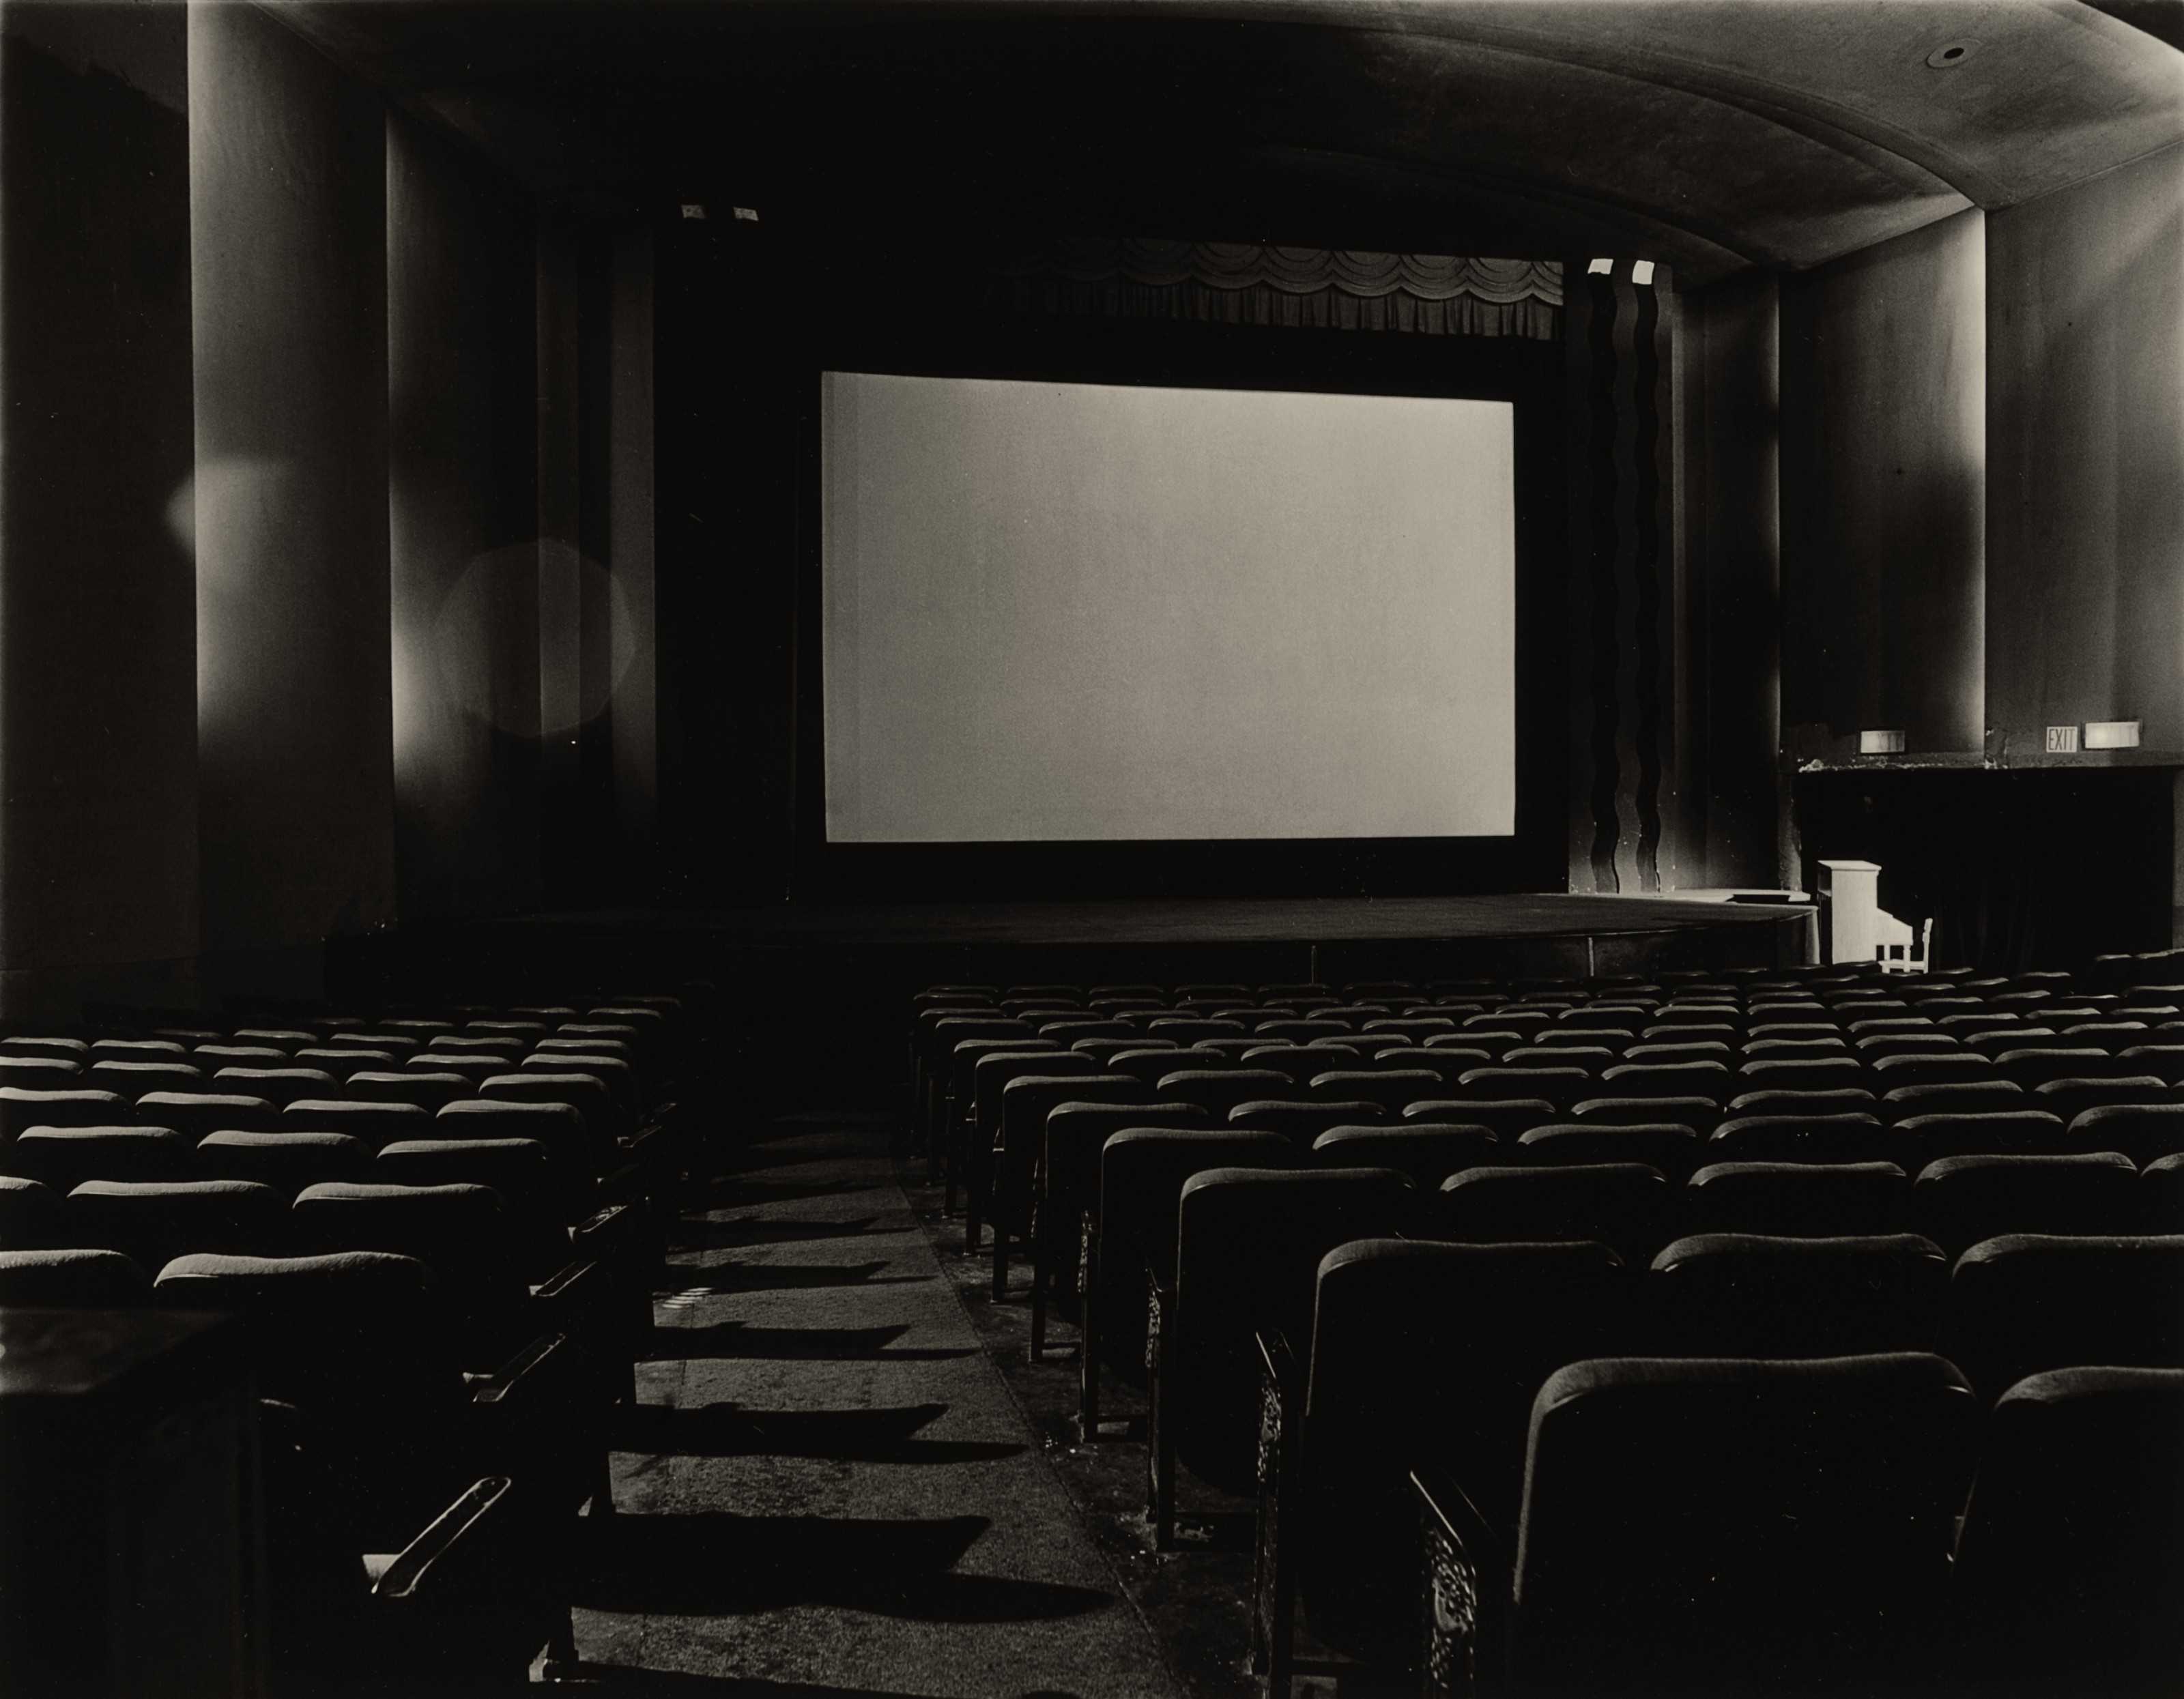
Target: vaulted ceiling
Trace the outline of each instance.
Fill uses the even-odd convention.
[[[1669,263],[1692,281],[1755,265],[1806,267],[1975,205],[1993,209],[2040,196],[2184,140],[2184,0],[285,0],[276,9],[406,104],[465,134],[541,191],[660,199],[708,194],[755,207],[768,222],[817,229],[1125,233],[1439,252],[1634,254]]]

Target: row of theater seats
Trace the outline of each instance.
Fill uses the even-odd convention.
[[[1513,986],[934,988],[914,1013],[912,1117],[969,1203],[968,1249],[991,1223],[1000,1297],[1011,1238],[1031,1239],[1034,1353],[1052,1297],[1079,1323],[1081,1421],[1095,1438],[1104,1376],[1146,1384],[1148,1504],[1156,1544],[1171,1543],[1179,1477],[1260,1496],[1254,1653],[1277,1694],[1300,1668],[1423,1670],[1430,1687],[1513,1681],[1519,1691],[1925,1691],[2084,1675],[2084,1691],[2176,1691],[2184,1635],[2114,1627],[2184,1578],[2183,1468],[2184,1189],[2184,1101],[2175,1090],[2184,985],[2114,983],[2086,992],[2064,976],[1887,978],[1847,970]],[[2071,1482],[2035,1464],[2059,1434],[2088,1432],[2114,1480]]]
[[[569,1603],[577,1515],[610,1513],[607,1420],[631,1396],[680,1163],[675,1099],[696,1038],[684,998],[662,994],[527,1006],[310,1015],[230,1028],[145,1022],[110,1032],[14,1034],[0,1048],[0,1305],[119,1310],[146,1306],[240,1314],[250,1334],[259,1405],[268,1632],[275,1692],[391,1692],[521,1680],[538,1658],[571,1660]]]

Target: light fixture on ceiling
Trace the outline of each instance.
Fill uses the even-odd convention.
[[[1981,43],[1976,39],[1964,38],[1942,43],[1926,56],[1925,63],[1930,68],[1938,70],[1952,69],[1962,64],[1977,52]]]

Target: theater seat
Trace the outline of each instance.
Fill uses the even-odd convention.
[[[1157,1546],[1173,1543],[1178,1465],[1218,1488],[1248,1491],[1256,1477],[1259,1378],[1256,1334],[1279,1332],[1301,1353],[1309,1350],[1312,1308],[1318,1265],[1329,1250],[1352,1239],[1401,1234],[1414,1226],[1418,1194],[1405,1176],[1390,1170],[1315,1168],[1285,1171],[1228,1167],[1195,1174],[1181,1188],[1173,1284],[1155,1289],[1148,1368],[1152,1384],[1148,1492]]]
[[[2142,1205],[2136,1171],[2128,1158],[2114,1151],[2074,1156],[2010,1155],[1942,1158],[1925,1167],[1913,1188],[1910,1225],[1955,1257],[1981,1241],[2008,1234],[2092,1234],[2133,1233],[2141,1227]]]
[[[1078,1284],[1086,1221],[1098,1212],[1100,1155],[1108,1139],[1130,1128],[1212,1130],[1217,1122],[1194,1106],[1152,1100],[1148,1088],[1126,1103],[1097,1103],[1071,1100],[1057,1105],[1046,1116],[1039,1175],[1039,1202],[1035,1219],[1031,1353],[1035,1360],[1044,1353],[1050,1290],[1058,1296],[1064,1314],[1082,1323]]]
[[[1939,1339],[1950,1263],[1940,1246],[1915,1234],[1825,1237],[1706,1234],[1675,1239],[1656,1256],[1645,1282],[1649,1350],[1666,1355],[1720,1357],[1825,1356],[1934,1349]]]
[[[1643,1267],[1667,1237],[1666,1210],[1673,1190],[1661,1171],[1638,1162],[1556,1167],[1474,1167],[1445,1178],[1424,1224],[1433,1236],[1473,1243],[1588,1240],[1608,1245],[1633,1267]]]
[[[1670,1122],[1632,1124],[1556,1123],[1529,1128],[1520,1138],[1514,1155],[1518,1159],[1559,1167],[1590,1164],[1641,1163],[1659,1169],[1674,1184],[1682,1182],[1698,1164],[1703,1146],[1693,1128]]]
[[[121,1309],[142,1306],[151,1302],[152,1279],[140,1263],[119,1251],[94,1249],[0,1249],[0,1306]]]
[[[370,1668],[383,1648],[342,1636],[348,1612],[322,1617],[309,1579],[329,1572],[304,1554],[313,1549],[354,1554],[341,1563],[342,1585],[351,1586],[363,1553],[400,1554],[476,1483],[482,1468],[526,1483],[515,1532],[501,1547],[509,1565],[462,1615],[496,1606],[472,1625],[477,1641],[436,1668],[408,1670],[410,1681],[443,1681],[465,1691],[485,1673],[500,1683],[521,1682],[521,1670],[479,1668],[507,1629],[499,1611],[515,1608],[540,1647],[571,1656],[567,1609],[577,1508],[603,1488],[601,1429],[588,1371],[565,1340],[545,1336],[467,1381],[431,1270],[414,1258],[373,1253],[288,1257],[191,1256],[168,1263],[155,1280],[154,1296],[163,1306],[241,1313],[251,1330],[261,1393],[293,1412],[295,1435],[276,1430],[269,1464],[269,1531],[298,1573],[275,1572],[289,1633],[277,1638],[287,1691],[320,1691]],[[298,1482],[281,1467],[301,1451],[313,1460],[309,1481]],[[382,1579],[400,1570],[384,1556],[372,1567]]]
[[[1797,1237],[1869,1236],[1903,1231],[1909,1204],[1909,1177],[1894,1163],[1726,1162],[1702,1167],[1690,1178],[1680,1200],[1682,1226],[1688,1234],[1739,1234]]]
[[[1958,1552],[1958,1647],[1971,1693],[1997,1698],[2071,1692],[2116,1699],[2170,1699],[2184,1663],[2184,1371],[2077,1366],[2032,1375],[2008,1389],[1992,1410]]]
[[[1952,1274],[1945,1351],[1991,1403],[2026,1375],[2085,1364],[2184,1368],[2184,1236],[2071,1236],[2020,1234],[1998,1237],[1973,1246],[1958,1258]]]
[[[1328,1167],[1386,1168],[1405,1173],[1423,1193],[1437,1190],[1446,1177],[1468,1167],[1507,1161],[1506,1147],[1490,1127],[1455,1123],[1404,1122],[1386,1124],[1341,1124],[1329,1127],[1313,1139],[1310,1151],[1314,1161]]]
[[[1083,1276],[1086,1295],[1080,1377],[1080,1417],[1087,1439],[1097,1433],[1100,1367],[1104,1364],[1134,1381],[1144,1374],[1148,1272],[1173,1284],[1181,1189],[1192,1176],[1203,1170],[1245,1167],[1285,1167],[1297,1164],[1300,1155],[1290,1140],[1274,1133],[1159,1128],[1117,1131],[1108,1139],[1100,1153],[1097,1216]]]
[[[254,1181],[271,1187],[290,1202],[303,1188],[321,1181],[357,1181],[367,1177],[371,1163],[371,1147],[362,1140],[342,1134],[304,1131],[262,1133],[226,1131],[207,1134],[195,1147],[194,1167],[201,1178]]]
[[[148,1269],[162,1267],[175,1257],[197,1253],[254,1255],[276,1254],[287,1248],[284,1197],[271,1187],[245,1181],[192,1180],[163,1183],[92,1181],[77,1184],[64,1199],[64,1231],[75,1245],[120,1251]]]
[[[10,1143],[29,1126],[90,1127],[128,1124],[135,1118],[129,1101],[115,1091],[86,1089],[48,1090],[0,1085],[0,1147]]]
[[[1528,1416],[1539,1383],[1565,1362],[1619,1348],[1627,1338],[1630,1274],[1604,1245],[1581,1243],[1465,1245],[1369,1238],[1339,1245],[1319,1262],[1308,1357],[1300,1358],[1270,1340],[1263,1368],[1276,1407],[1263,1423],[1276,1441],[1262,1479],[1258,1578],[1253,1604],[1254,1646],[1268,1670],[1270,1692],[1284,1692],[1294,1646],[1292,1602],[1301,1596],[1312,1641],[1380,1670],[1401,1670],[1414,1662],[1417,1646],[1416,1518],[1407,1478],[1412,1460],[1429,1453],[1491,1519],[1513,1527],[1520,1496]]]
[[[50,1248],[63,1244],[64,1219],[61,1195],[37,1180],[17,1176],[0,1175],[0,1250],[13,1251]]]
[[[433,1124],[432,1111],[417,1104],[379,1102],[349,1099],[299,1098],[281,1109],[271,1131],[332,1133],[357,1139],[373,1150],[402,1138],[427,1136]]]
[[[0,1167],[26,1178],[40,1180],[62,1195],[86,1180],[170,1181],[197,1178],[191,1139],[170,1129],[120,1126],[78,1128],[35,1127],[25,1128],[0,1156]]]
[[[1970,1485],[1978,1408],[1950,1364],[1927,1354],[1896,1354],[1795,1361],[1596,1358],[1562,1368],[1542,1385],[1532,1409],[1521,1531],[1503,1538],[1514,1572],[1482,1564],[1462,1544],[1459,1516],[1429,1468],[1431,1668],[1456,1668],[1492,1653],[1501,1626],[1508,1626],[1509,1690],[1519,1694],[1702,1696],[1713,1699],[1793,1692],[1925,1692],[1930,1684],[1954,1531]],[[1465,1577],[1475,1585],[1481,1610],[1462,1609],[1452,1590]]]
[[[150,1092],[136,1100],[135,1118],[142,1124],[170,1128],[196,1141],[219,1131],[270,1132],[279,1126],[281,1111],[276,1106],[262,1098],[241,1095],[198,1091]]]

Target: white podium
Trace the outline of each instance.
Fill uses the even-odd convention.
[[[1876,894],[1880,865],[1866,860],[1821,860],[1819,897],[1825,913],[1824,933],[1826,962],[1836,964],[1879,961],[1885,971],[1908,972],[1925,971],[1930,960],[1931,919],[1926,919],[1918,931],[1880,908]]]

